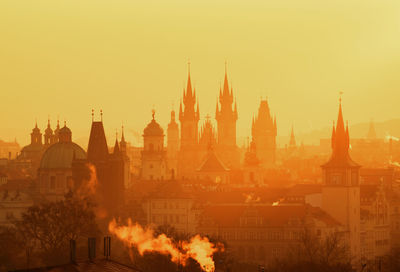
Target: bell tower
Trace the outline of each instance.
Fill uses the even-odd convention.
[[[236,144],[236,124],[238,117],[236,102],[234,104],[233,89],[229,89],[228,79],[226,65],[225,63],[225,75],[224,79],[223,90],[220,89],[219,96],[219,104],[217,100],[216,111],[216,116],[218,132],[218,139],[217,152],[222,161],[229,167],[238,167],[240,162],[239,156]]]
[[[331,142],[332,148],[332,154],[328,162],[321,166],[323,171],[322,204],[322,208],[344,226],[346,230],[347,236],[349,255],[354,264],[358,264],[360,259],[360,197],[359,174],[360,166],[352,160],[349,154],[349,130],[347,124],[345,129],[343,118],[341,100],[340,101],[338,118],[336,128],[333,125]]]
[[[190,72],[190,62],[189,64],[189,68],[187,84],[186,90],[183,91],[183,104],[184,108],[182,108],[182,103],[180,104],[179,117],[181,128],[180,146],[178,168],[178,176],[181,178],[195,177],[195,171],[197,168],[199,163],[198,152],[198,122],[200,117],[199,108],[199,104],[196,100],[196,91],[192,88]]]

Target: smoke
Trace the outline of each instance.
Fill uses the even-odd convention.
[[[393,166],[399,167],[400,169],[400,163],[398,162],[389,160],[389,164]]]
[[[169,255],[172,262],[185,266],[189,258],[191,258],[197,262],[205,272],[215,272],[215,266],[213,258],[213,254],[218,251],[223,251],[224,249],[222,244],[215,245],[208,240],[208,238],[197,235],[193,237],[188,241],[183,241],[175,242],[164,234],[160,234],[156,238],[154,232],[150,227],[145,229],[138,224],[137,223],[133,224],[131,219],[128,219],[127,225],[119,225],[114,218],[109,224],[108,230],[115,235],[128,246],[134,246],[142,257],[145,252],[155,252],[165,255]]]
[[[388,140],[400,141],[400,138],[387,134],[385,138]]]
[[[130,129],[129,131],[133,137],[137,145],[138,144],[140,145],[142,142],[142,134],[136,131],[137,130]]]
[[[95,200],[96,204],[95,211],[96,217],[100,219],[103,219],[107,217],[107,212],[105,208],[100,205],[103,203],[100,194],[98,194],[99,185],[98,181],[96,167],[92,164],[87,162],[86,166],[89,170],[89,178],[88,180],[84,180],[77,189],[76,192],[77,196],[83,199],[85,198],[89,198]]]
[[[255,197],[254,194],[242,194],[244,195],[246,199],[245,198],[245,203],[255,203],[260,202],[260,197],[256,196],[258,197]]]

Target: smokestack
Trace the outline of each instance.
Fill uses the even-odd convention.
[[[70,241],[70,262],[74,264],[75,262],[76,264],[76,241],[72,239]]]
[[[96,257],[96,238],[88,238],[88,255],[89,261],[93,261]]]
[[[109,259],[111,251],[111,237],[107,236],[105,237],[104,238],[104,257],[107,259]]]

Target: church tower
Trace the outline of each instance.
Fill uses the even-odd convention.
[[[294,128],[292,124],[291,134],[289,143],[288,148],[289,152],[293,152],[296,148],[297,147],[296,145],[296,141],[295,139]]]
[[[184,107],[182,110],[182,102],[180,105],[179,118],[181,125],[181,129],[180,146],[178,168],[178,176],[181,178],[189,178],[195,176],[195,172],[199,164],[198,151],[198,123],[200,115],[199,110],[199,106],[198,101],[196,104],[196,94],[195,90],[192,90],[191,79],[189,70],[187,85],[186,90],[183,91],[183,103]],[[197,110],[195,110],[195,105],[197,106]]]
[[[211,124],[210,117],[208,114],[205,121],[200,130],[199,147],[199,157],[201,161],[203,161],[208,153],[209,151],[210,146],[215,147],[217,142],[215,136],[216,134],[213,125]]]
[[[40,146],[42,145],[42,132],[41,134],[40,130],[37,125],[37,121],[35,124],[35,126],[32,130],[31,137],[31,145]]]
[[[52,130],[50,124],[50,119],[48,119],[48,122],[47,127],[45,131],[44,138],[44,143],[46,147],[47,147],[54,143],[55,138]]]
[[[87,160],[90,165],[94,166],[97,179],[98,179],[98,188],[97,192],[104,206],[109,213],[110,214],[117,214],[124,202],[124,185],[126,182],[124,179],[124,173],[125,171],[120,149],[118,145],[118,141],[116,140],[113,153],[111,155],[109,152],[103,124],[103,112],[100,110],[101,121],[95,121],[94,116],[94,112],[92,109],[92,123],[87,152]],[[60,142],[61,140],[61,133],[60,135]]]
[[[164,150],[164,134],[163,130],[159,124],[155,120],[155,113],[153,109],[152,119],[150,123],[145,127],[143,135],[144,145],[142,153],[142,171],[141,176],[143,180],[162,180],[166,179],[167,173],[166,157],[166,153]]]
[[[171,112],[171,119],[169,125],[168,123],[167,136],[167,159],[169,175],[173,180],[176,176],[178,164],[179,140],[179,128],[178,124],[175,119],[175,112],[173,109]]]
[[[261,100],[260,106],[259,108],[257,117],[253,118],[252,125],[252,135],[255,145],[257,149],[257,156],[260,160],[262,166],[269,167],[275,165],[276,139],[277,133],[276,118],[273,119],[270,114],[269,104],[267,100]]]
[[[349,153],[349,133],[348,126],[345,127],[343,119],[341,101],[339,107],[339,112],[336,127],[333,127],[331,143],[332,147],[332,154],[328,162],[322,165],[323,175],[322,200],[322,208],[344,226],[347,232],[347,236],[349,248],[349,256],[355,264],[359,264],[360,258],[360,199],[359,170],[360,166],[351,159]]]
[[[236,124],[238,117],[236,102],[233,104],[234,100],[233,95],[233,90],[229,88],[227,72],[225,67],[225,75],[224,79],[223,90],[220,89],[219,98],[219,104],[217,101],[216,110],[216,116],[218,132],[218,139],[217,152],[222,161],[229,167],[238,167],[240,162],[238,150],[236,144]]]

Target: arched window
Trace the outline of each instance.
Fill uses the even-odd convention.
[[[151,142],[149,145],[149,151],[153,151],[154,150],[154,146]]]

